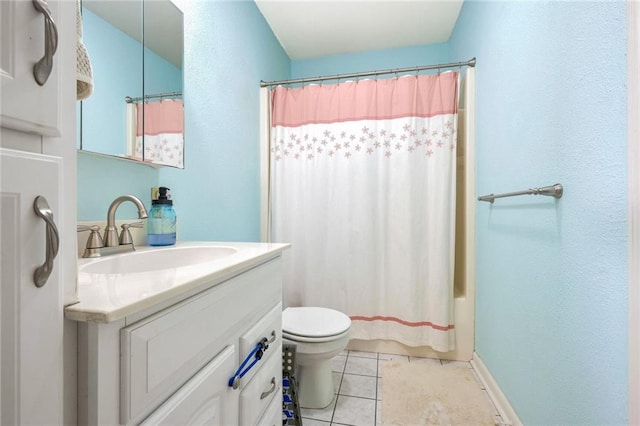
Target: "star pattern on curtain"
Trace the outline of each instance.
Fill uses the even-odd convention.
[[[353,130],[354,122],[346,122],[338,124],[320,125],[316,124],[300,126],[297,131],[290,132],[288,140],[273,138],[271,150],[277,162],[286,159],[297,160],[311,160],[323,157],[349,159],[355,155],[370,155],[378,153],[389,159],[395,154],[403,152],[410,154],[418,154],[431,158],[440,152],[455,151],[455,144],[449,141],[456,140],[456,131],[453,118],[445,116],[440,116],[435,119],[389,120],[388,124],[389,128],[382,129],[376,134],[366,125],[361,128],[358,135]],[[344,128],[336,130],[336,125]]]

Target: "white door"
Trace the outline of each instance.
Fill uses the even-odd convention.
[[[55,241],[52,227],[48,232],[46,222],[34,212],[34,202],[35,198],[41,196],[52,210],[54,224],[60,219],[61,181],[61,158],[0,148],[0,354],[0,425],[62,425],[62,384],[63,350],[62,344],[63,306],[61,298],[61,271],[57,259],[53,261],[51,272],[46,280],[39,280],[39,288],[34,281],[35,271],[46,263],[47,245],[52,249],[48,256],[53,256]],[[47,233],[50,239],[47,243]]]
[[[60,5],[57,1],[40,1],[42,13],[34,7],[34,2],[25,0],[1,0],[0,5],[0,75],[1,87],[0,126],[18,131],[48,136],[60,136],[57,102],[60,76],[59,70],[58,40],[58,12]],[[46,54],[51,56],[51,70],[48,74],[46,59],[40,68],[41,82],[48,76],[42,85],[37,82],[34,73],[34,67]]]

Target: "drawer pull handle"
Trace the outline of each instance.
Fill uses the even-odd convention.
[[[261,400],[266,398],[267,397],[276,390],[276,380],[274,376],[271,380],[271,384],[269,389],[266,391],[261,393],[260,398]]]
[[[271,337],[267,340],[266,344],[268,345],[272,343],[276,340],[277,336],[275,330],[272,330],[271,335]]]

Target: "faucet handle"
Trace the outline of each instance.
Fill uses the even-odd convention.
[[[99,232],[100,228],[98,225],[77,225],[77,232],[91,231],[86,244],[86,249],[90,249],[101,248],[105,246]]]
[[[121,224],[122,231],[120,235],[119,242],[120,245],[129,244],[133,245],[133,239],[129,228],[143,228],[145,224],[141,221],[137,222]]]

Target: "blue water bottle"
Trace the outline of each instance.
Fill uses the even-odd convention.
[[[173,201],[170,199],[169,188],[164,187],[160,187],[159,192],[158,199],[152,200],[152,206],[148,214],[147,233],[147,241],[150,246],[161,246],[174,245],[176,242],[176,225],[177,219],[176,214],[173,208]]]

